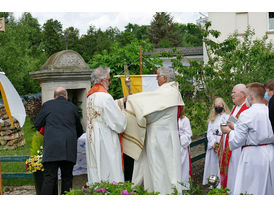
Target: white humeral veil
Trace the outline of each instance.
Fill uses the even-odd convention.
[[[145,189],[163,194],[169,194],[173,192],[173,187],[177,187],[176,188],[180,194],[182,190],[179,182],[181,182],[181,160],[180,146],[177,122],[178,105],[184,105],[181,95],[178,89],[178,83],[174,82],[170,82],[163,85],[153,92],[149,92],[139,93],[128,97],[126,111],[127,123],[128,121],[127,127],[123,135],[123,148],[125,153],[135,159],[132,181],[136,185],[144,185]]]

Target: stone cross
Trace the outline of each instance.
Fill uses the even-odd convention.
[[[64,39],[60,39],[60,41],[65,41],[66,45],[66,50],[68,50],[68,42],[71,41],[75,41],[73,39],[69,39],[68,37],[68,33],[66,33],[64,34],[65,38]]]

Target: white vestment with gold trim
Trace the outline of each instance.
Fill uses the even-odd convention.
[[[124,115],[121,110],[121,101],[115,102],[110,94],[102,92],[97,92],[90,95],[87,99],[87,115],[88,119],[87,126],[86,152],[88,181],[86,185],[90,185],[95,182],[106,181],[112,182],[113,181],[120,182],[124,182],[124,176],[122,168],[121,149],[118,134],[124,131],[126,127],[126,119]]]

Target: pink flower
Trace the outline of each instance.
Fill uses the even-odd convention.
[[[104,188],[96,190],[103,193],[107,192],[106,191],[106,189]]]
[[[124,195],[130,195],[130,193],[126,190],[121,190],[121,194]]]
[[[114,181],[111,183],[114,185],[118,185],[118,183]]]

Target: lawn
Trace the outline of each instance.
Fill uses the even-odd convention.
[[[30,155],[30,150],[31,146],[32,138],[35,133],[35,131],[29,117],[27,117],[25,123],[23,127],[24,133],[24,137],[26,141],[25,145],[14,150],[0,150],[0,156],[19,156]],[[25,167],[25,162],[1,162],[2,172],[26,172]],[[4,186],[15,185],[33,185],[33,179],[3,179],[3,184]]]

